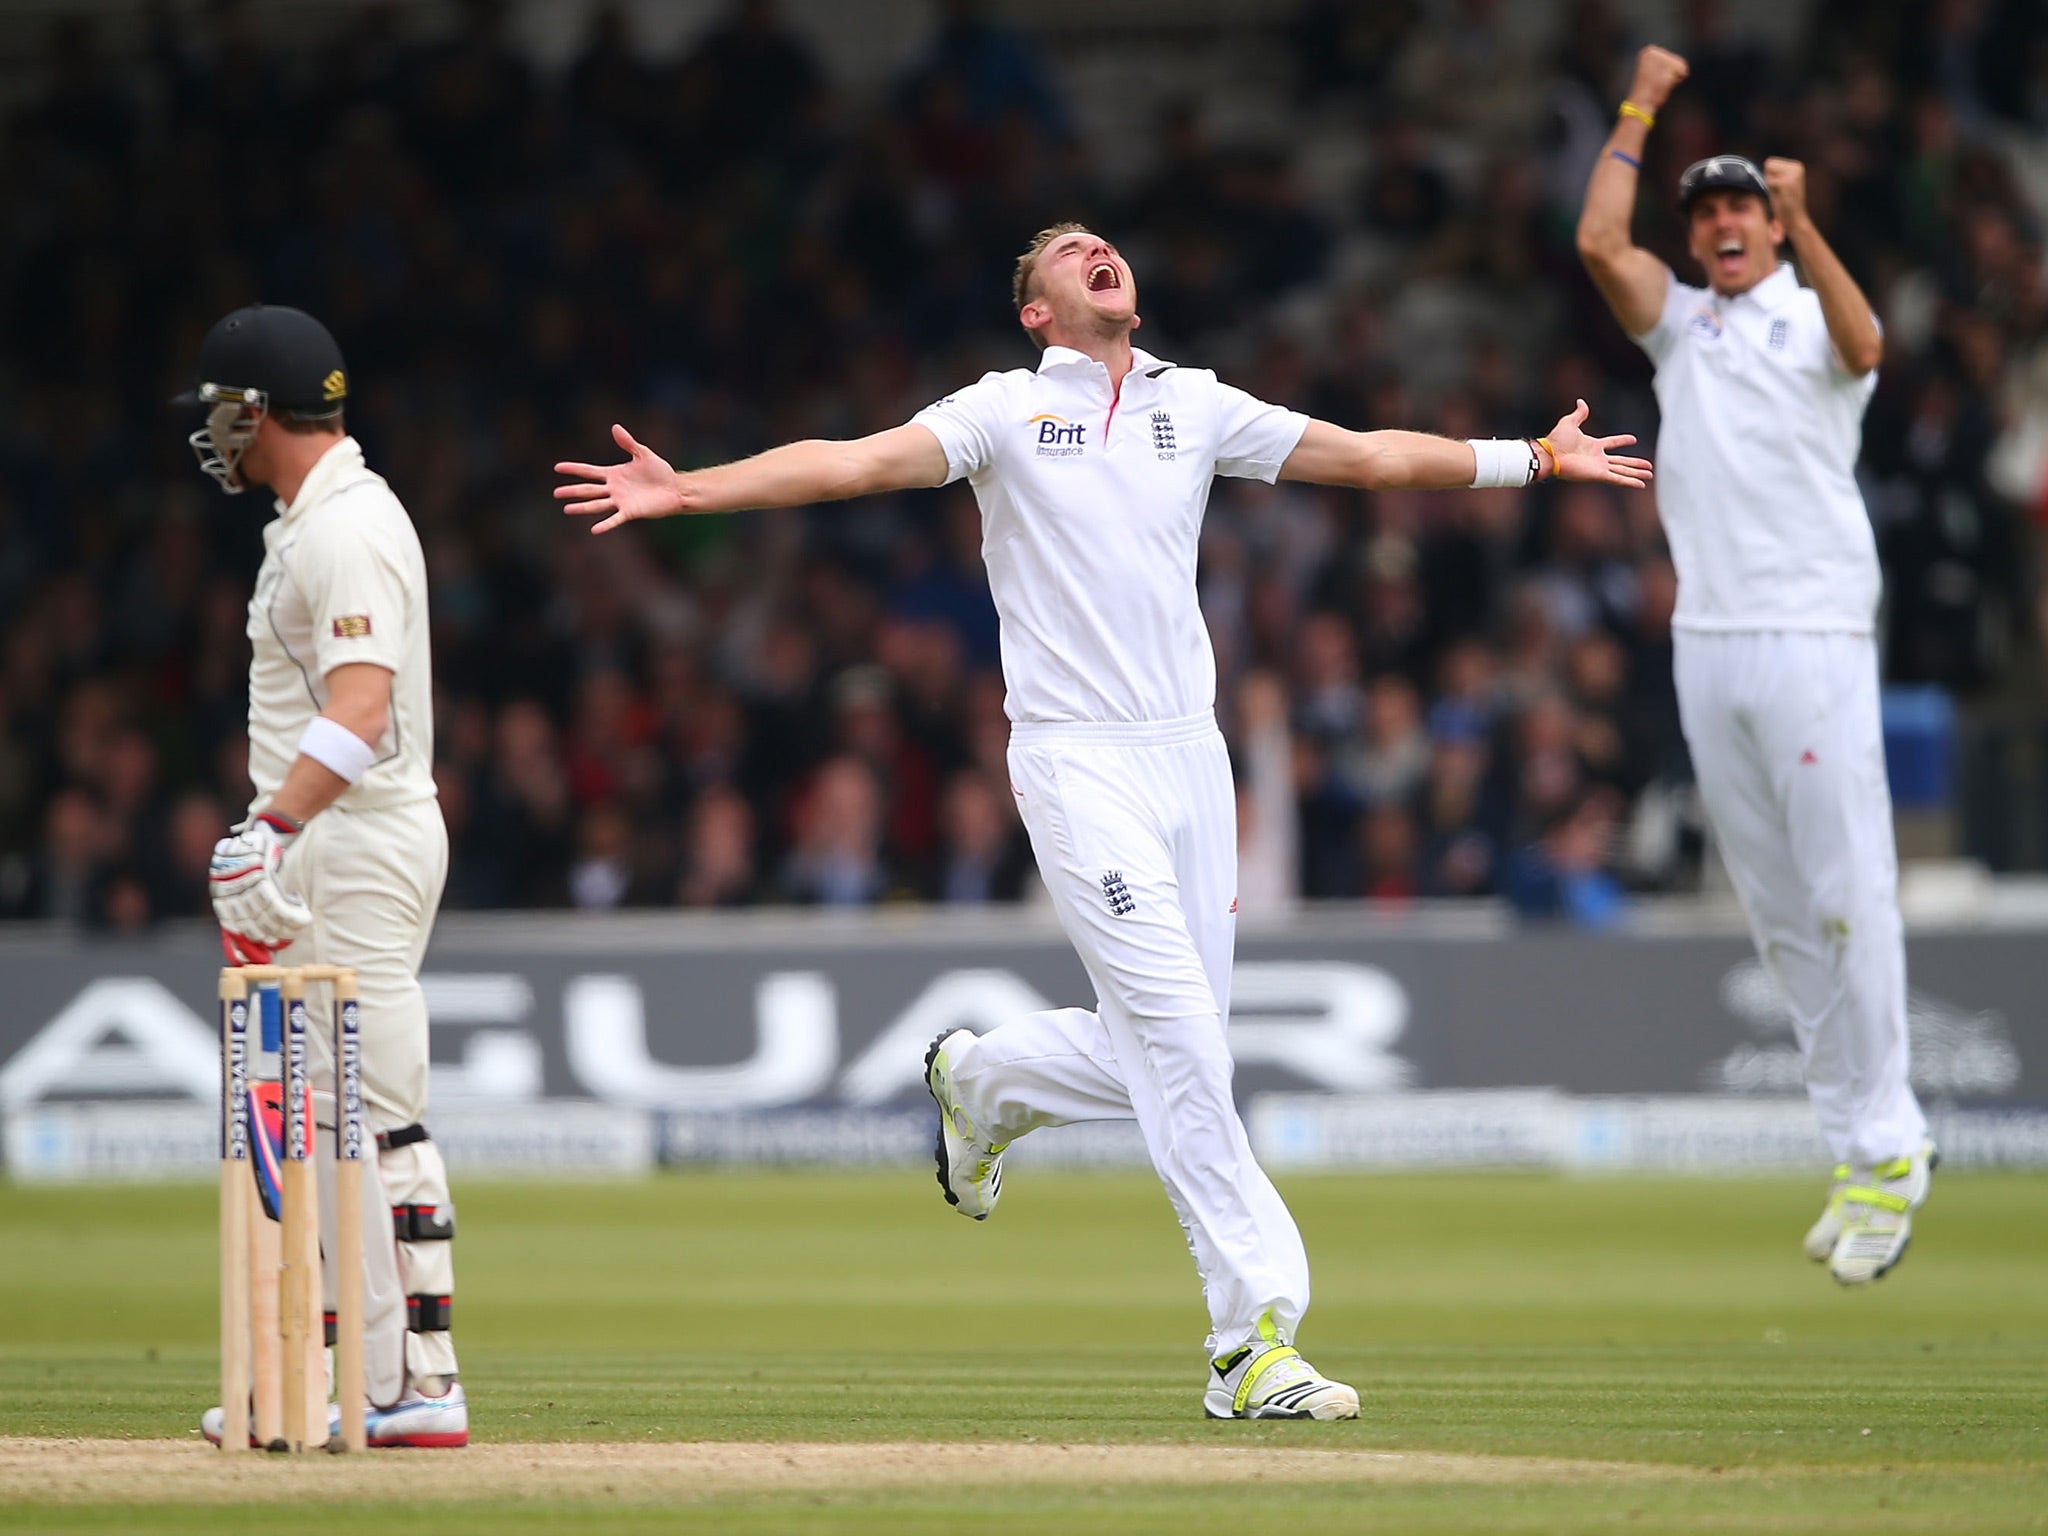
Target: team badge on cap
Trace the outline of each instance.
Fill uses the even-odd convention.
[[[1761,172],[1754,162],[1737,155],[1716,155],[1697,161],[1681,174],[1678,189],[1678,207],[1685,211],[1697,197],[1711,190],[1730,190],[1750,192],[1762,198],[1768,207],[1771,202],[1770,192]]]

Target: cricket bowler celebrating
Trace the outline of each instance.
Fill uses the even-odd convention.
[[[992,373],[896,427],[853,442],[800,441],[727,466],[682,474],[615,426],[625,464],[558,464],[567,511],[599,515],[598,533],[639,518],[812,503],[968,479],[978,499],[1012,725],[1008,766],[1042,876],[1097,993],[1096,1007],[1051,1010],[1009,1022],[980,1038],[958,1029],[933,1042],[926,1081],[939,1106],[939,1184],[962,1214],[984,1219],[999,1200],[1003,1149],[1030,1129],[1085,1120],[1135,1118],[1191,1246],[1211,1317],[1204,1409],[1213,1418],[1355,1418],[1359,1394],[1313,1370],[1291,1344],[1310,1299],[1306,1253],[1291,1215],[1253,1155],[1233,1101],[1227,1033],[1236,901],[1235,801],[1227,752],[1213,715],[1216,667],[1196,592],[1197,538],[1216,474],[1368,488],[1518,486],[1551,475],[1636,486],[1650,478],[1645,460],[1608,456],[1633,438],[1584,436],[1584,402],[1544,439],[1462,442],[1404,431],[1352,432],[1288,411],[1131,346],[1139,322],[1134,275],[1114,246],[1078,224],[1060,224],[1039,233],[1017,263],[1012,292],[1022,326],[1042,351],[1037,369]]]
[[[1700,790],[1760,956],[1781,985],[1796,1028],[1810,1099],[1837,1166],[1824,1212],[1805,1237],[1805,1251],[1847,1286],[1880,1278],[1901,1259],[1934,1162],[1925,1120],[1909,1084],[1905,966],[1889,794],[1882,748],[1875,621],[1881,578],[1872,528],[1853,476],[1863,413],[1874,389],[1882,342],[1872,308],[1810,219],[1800,163],[1716,155],[1686,169],[1677,189],[1691,256],[1706,270],[1706,289],[1681,284],[1661,260],[1631,243],[1630,224],[1646,133],[1688,66],[1674,53],[1647,47],[1587,190],[1577,247],[1615,317],[1652,359],[1661,414],[1659,509],[1680,583],[1674,627],[1676,691]],[[1776,249],[1788,237],[1812,287],[1802,287]]]
[[[379,1156],[363,1162],[366,1207],[392,1211],[395,1241],[364,1243],[368,1428],[372,1446],[450,1447],[468,1443],[467,1407],[449,1334],[454,1218],[443,1162],[423,1125],[428,1083],[428,1017],[417,974],[445,881],[448,845],[431,775],[433,730],[426,576],[421,546],[407,513],[343,426],[348,376],[336,341],[314,317],[292,308],[250,305],[215,323],[200,347],[196,389],[179,401],[207,406],[207,425],[190,437],[202,469],[232,495],[262,484],[277,498],[247,623],[251,644],[249,770],[256,791],[248,817],[214,848],[211,893],[230,964],[270,961],[348,966],[359,975],[364,1101]],[[333,1067],[328,1040],[312,1031],[316,1114],[333,1115]],[[331,1137],[320,1138],[323,1219],[333,1211]],[[219,1408],[202,1420],[208,1438],[220,1438]]]

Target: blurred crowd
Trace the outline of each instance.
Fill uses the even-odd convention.
[[[1141,49],[1128,32],[1039,38],[968,0],[939,3],[928,41],[885,90],[847,93],[772,0],[743,0],[673,58],[647,54],[621,10],[599,7],[566,70],[540,72],[509,38],[501,5],[353,5],[275,13],[237,3],[140,5],[141,46],[59,19],[0,152],[0,913],[124,929],[203,910],[207,849],[246,809],[245,614],[268,499],[222,499],[191,465],[170,396],[211,320],[250,299],[299,304],[326,319],[351,361],[350,426],[417,520],[432,574],[440,794],[452,836],[451,908],[1015,901],[1034,878],[1006,782],[997,636],[966,487],[800,511],[664,523],[593,541],[549,500],[555,458],[605,456],[614,419],[680,463],[712,463],[798,436],[847,436],[891,425],[984,368],[1031,365],[1008,303],[1008,267],[1033,230],[1060,217],[1091,220],[1134,259],[1148,347],[1344,425],[1527,436],[1585,397],[1600,429],[1655,435],[1647,366],[1600,307],[1571,249],[1580,190],[1642,41],[1679,48],[1693,73],[1652,138],[1637,235],[1688,271],[1667,193],[1684,163],[1718,149],[1805,157],[1816,218],[1881,309],[1889,343],[1862,469],[1888,572],[1888,673],[1981,696],[2033,674],[2042,605],[2033,552],[2048,506],[2048,309],[2040,211],[2022,190],[2048,130],[2048,23],[2035,0],[1820,0],[1787,48],[1767,49],[1693,2],[1678,36],[1633,37],[1602,0],[1566,5],[1534,54],[1513,39],[1502,0],[1268,5],[1239,44],[1283,72],[1264,126],[1223,135],[1203,91],[1149,88],[1142,145],[1105,156],[1069,83],[1086,48]],[[1312,898],[1507,897],[1525,912],[1601,923],[1635,891],[1696,879],[1700,835],[1668,672],[1674,579],[1649,498],[1592,487],[1376,496],[1220,482],[1204,536],[1201,589],[1219,655],[1220,709],[1240,773],[1246,911]]]

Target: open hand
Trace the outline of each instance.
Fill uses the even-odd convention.
[[[616,444],[629,455],[627,462],[607,465],[563,461],[555,465],[555,473],[572,478],[570,483],[556,486],[554,496],[571,515],[602,516],[591,532],[600,534],[634,520],[665,517],[680,511],[675,472],[668,462],[633,438],[623,425],[613,424],[612,433]]]
[[[1555,455],[1557,477],[1564,480],[1598,482],[1633,487],[1646,486],[1654,475],[1649,460],[1612,454],[1610,450],[1634,445],[1637,440],[1631,433],[1608,437],[1588,437],[1581,428],[1590,411],[1586,401],[1578,399],[1574,410],[1560,420],[1548,438]]]
[[[1628,99],[1653,114],[1660,110],[1678,84],[1689,75],[1689,67],[1684,58],[1673,52],[1651,44],[1640,51]]]

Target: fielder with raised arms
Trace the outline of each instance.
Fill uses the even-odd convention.
[[[447,841],[432,775],[431,671],[424,557],[410,517],[343,425],[348,376],[336,341],[314,317],[288,307],[249,305],[210,329],[199,352],[196,389],[179,400],[208,407],[207,425],[190,437],[203,469],[230,495],[260,484],[274,492],[277,516],[264,530],[266,552],[250,607],[249,772],[256,791],[247,818],[215,847],[210,885],[229,963],[291,963],[347,965],[359,975],[364,1104],[379,1156],[364,1162],[366,1207],[392,1211],[394,1241],[364,1243],[369,1438],[373,1446],[452,1447],[468,1443],[466,1403],[449,1334],[454,1215],[442,1159],[423,1126],[428,1084],[428,1017],[417,975],[446,877]],[[333,1116],[333,1065],[324,1031],[312,1031],[316,1115]],[[319,1138],[323,1191],[335,1177],[330,1137]],[[209,1439],[221,1435],[217,1407],[202,1420]],[[332,1193],[322,1193],[323,1225],[331,1225]]]
[[[681,473],[615,426],[624,464],[558,464],[566,511],[597,515],[600,534],[637,519],[823,502],[968,479],[982,511],[984,555],[999,619],[1011,733],[1009,768],[1043,879],[1097,991],[1096,1007],[1034,1013],[977,1037],[961,1029],[933,1042],[926,1079],[939,1107],[938,1176],[947,1200],[979,1220],[997,1204],[1004,1147],[1035,1127],[1134,1117],[1190,1243],[1211,1315],[1203,1408],[1214,1418],[1355,1418],[1356,1390],[1315,1372],[1291,1345],[1310,1299],[1306,1253],[1290,1213],[1254,1158],[1233,1101],[1227,1032],[1236,901],[1235,801],[1226,749],[1214,719],[1215,665],[1195,586],[1198,535],[1216,474],[1368,488],[1518,486],[1552,474],[1635,486],[1650,478],[1646,461],[1608,455],[1634,439],[1584,436],[1584,402],[1544,439],[1462,442],[1404,431],[1354,432],[1308,419],[1131,346],[1138,320],[1135,278],[1116,248],[1078,224],[1042,231],[1017,262],[1013,294],[1022,326],[1042,350],[1038,368],[990,374],[897,427],[853,442],[801,441],[718,469]]]
[[[1683,725],[1703,799],[1760,956],[1780,984],[1793,1018],[1812,1106],[1837,1166],[1823,1213],[1805,1236],[1805,1251],[1846,1285],[1872,1282],[1900,1261],[1934,1161],[1925,1119],[1909,1084],[1906,979],[1891,812],[1882,744],[1875,621],[1881,578],[1872,528],[1854,478],[1863,413],[1875,387],[1882,340],[1872,308],[1810,219],[1800,163],[1716,155],[1686,169],[1677,188],[1691,255],[1706,272],[1707,287],[1688,286],[1629,237],[1643,148],[1656,114],[1688,69],[1675,53],[1647,47],[1588,187],[1577,239],[1583,260],[1618,321],[1652,359],[1661,414],[1659,510],[1680,584],[1674,620],[1675,674]],[[1776,250],[1788,238],[1811,286],[1803,287]]]

